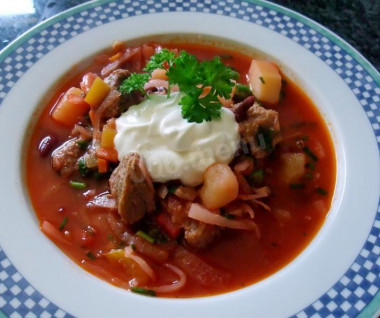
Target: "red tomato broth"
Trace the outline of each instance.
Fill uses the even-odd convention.
[[[302,252],[318,232],[329,210],[335,185],[336,165],[334,149],[326,124],[311,101],[294,82],[286,79],[287,83],[284,88],[285,97],[275,109],[279,114],[282,133],[286,136],[294,133],[298,135],[280,143],[273,154],[267,159],[258,161],[256,166],[265,172],[263,185],[269,186],[273,194],[265,201],[273,209],[270,213],[259,207],[255,209],[255,221],[259,227],[262,236],[258,239],[253,232],[230,230],[224,231],[221,237],[204,251],[192,251],[209,264],[228,272],[232,278],[225,285],[202,286],[189,277],[185,288],[173,294],[159,295],[166,297],[192,297],[218,294],[238,289],[250,285],[267,277],[284,267]],[[55,136],[58,146],[66,140],[71,130],[56,123],[51,119],[50,112],[59,96],[71,86],[79,86],[82,75],[89,71],[99,72],[107,60],[102,52],[86,69],[57,85],[54,96],[46,106],[37,122],[29,145],[27,159],[27,183],[32,203],[41,224],[45,219],[58,228],[67,217],[67,223],[61,232],[71,244],[63,244],[55,240],[56,245],[74,261],[87,271],[119,287],[129,288],[130,274],[121,264],[111,261],[104,257],[97,257],[95,261],[91,257],[117,247],[117,243],[112,242],[111,229],[106,219],[106,212],[100,210],[87,210],[84,193],[90,189],[95,189],[97,195],[108,189],[108,180],[99,181],[75,176],[75,180],[85,182],[87,186],[86,190],[72,189],[67,180],[61,177],[52,169],[49,157],[41,157],[37,150],[39,143],[46,135]],[[303,146],[307,145],[312,151],[316,151],[318,142],[322,145],[325,155],[316,162],[312,174],[319,177],[317,181],[313,180],[313,185],[304,189],[292,189],[280,182],[278,176],[280,166],[278,157],[281,153],[300,151],[295,145],[295,138],[308,136]],[[225,49],[195,44],[169,44],[164,47],[183,49],[201,59],[208,59],[218,55],[230,55],[223,62],[237,70],[241,75],[241,82],[246,83],[245,75],[249,68],[251,57]],[[154,270],[165,275],[158,275],[158,280],[147,286],[159,286],[178,279],[177,275],[147,259]],[[277,208],[290,212],[290,219],[279,220],[274,212]],[[89,225],[95,229],[95,236],[85,230]],[[321,194],[314,190],[317,185],[328,193]],[[322,202],[322,210],[312,203],[317,201]]]

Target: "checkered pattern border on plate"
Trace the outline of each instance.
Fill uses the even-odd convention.
[[[380,142],[380,88],[361,60],[356,57],[353,50],[343,48],[335,36],[305,18],[271,4],[255,0],[248,2],[236,0],[219,1],[215,0],[145,0],[135,1],[125,0],[123,1],[101,1],[96,4],[89,4],[73,10],[71,15],[60,15],[41,26],[38,32],[31,32],[20,39],[16,46],[0,63],[0,105],[13,86],[30,67],[49,52],[62,43],[79,34],[97,26],[128,17],[163,12],[199,12],[227,16],[251,22],[277,32],[283,35],[302,46],[323,61],[345,81],[360,102],[371,124],[379,146]],[[379,207],[370,233],[361,251],[345,274],[325,294],[294,316],[298,318],[309,317],[354,317],[364,309],[379,291],[380,285],[379,269],[380,265],[380,209]],[[8,317],[73,317],[43,296],[26,281],[8,259],[4,252],[0,249],[0,308]]]

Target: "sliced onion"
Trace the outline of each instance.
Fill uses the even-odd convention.
[[[127,246],[124,250],[124,255],[129,258],[135,261],[147,275],[148,276],[153,280],[157,279],[153,270],[147,263],[144,259],[135,254],[131,247]]]
[[[167,80],[157,79],[152,79],[144,85],[144,90],[147,90],[151,88],[156,88],[161,87],[167,89],[168,89],[168,82]]]
[[[219,226],[228,228],[237,229],[256,231],[258,234],[258,228],[256,224],[252,221],[234,220],[228,219],[218,214],[214,213],[210,211],[198,204],[192,202],[188,215],[191,218],[202,222]]]
[[[45,220],[44,220],[41,225],[41,229],[44,234],[45,234],[50,238],[58,242],[62,243],[66,245],[71,245],[72,243],[66,239],[65,238],[62,232],[60,231],[53,225],[49,222]]]
[[[265,187],[257,188],[253,188],[254,192],[258,194],[263,194],[261,195],[269,196],[271,192],[270,188],[267,186],[263,186]]]
[[[156,291],[154,292],[165,293],[170,293],[175,292],[181,289],[186,285],[187,279],[186,275],[182,270],[175,266],[167,263],[164,264],[164,266],[168,268],[174,272],[179,276],[179,280],[174,281],[172,284],[159,286],[157,287],[149,287],[149,289]]]
[[[262,194],[258,193],[256,194],[248,194],[250,195],[240,194],[238,197],[238,198],[244,201],[256,201],[258,199],[263,198],[268,196],[266,194]]]

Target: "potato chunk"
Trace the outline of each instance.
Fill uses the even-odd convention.
[[[265,61],[255,60],[253,59],[249,70],[248,75],[250,86],[253,93],[258,100],[272,104],[278,103],[280,95],[281,85],[281,76],[278,69],[275,64]]]
[[[306,160],[305,154],[301,153],[285,153],[280,156],[282,157],[281,158],[282,166],[280,174],[281,178],[284,182],[289,183],[296,181],[303,176],[305,172],[305,168]]]
[[[239,187],[237,179],[235,175],[231,169],[227,164],[221,163],[214,163],[205,170],[204,177],[204,183],[202,187],[199,191],[199,194],[203,205],[210,210],[217,209],[224,206],[237,198],[238,194]]]

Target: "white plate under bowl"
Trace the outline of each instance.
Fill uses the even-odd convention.
[[[380,131],[380,77],[376,70],[358,53],[338,37],[319,25],[295,13],[267,2],[230,0],[226,1],[161,0],[157,1],[114,1],[104,0],[89,3],[65,12],[41,24],[18,39],[0,53],[0,144],[2,148],[0,176],[0,307],[3,314],[12,317],[184,317],[272,317],[328,317],[353,317],[359,314],[371,316],[379,298],[380,213],[379,208],[380,176],[379,153]],[[284,72],[296,80],[313,100],[328,124],[335,146],[337,161],[337,182],[331,210],[323,226],[311,244],[290,264],[270,277],[247,288],[217,296],[188,299],[168,299],[144,297],[113,286],[89,274],[75,264],[41,233],[25,187],[24,141],[28,133],[28,124],[41,101],[55,82],[74,64],[100,50],[110,46],[113,40],[128,40],[160,34],[197,34],[225,39],[266,53],[280,64]]]

